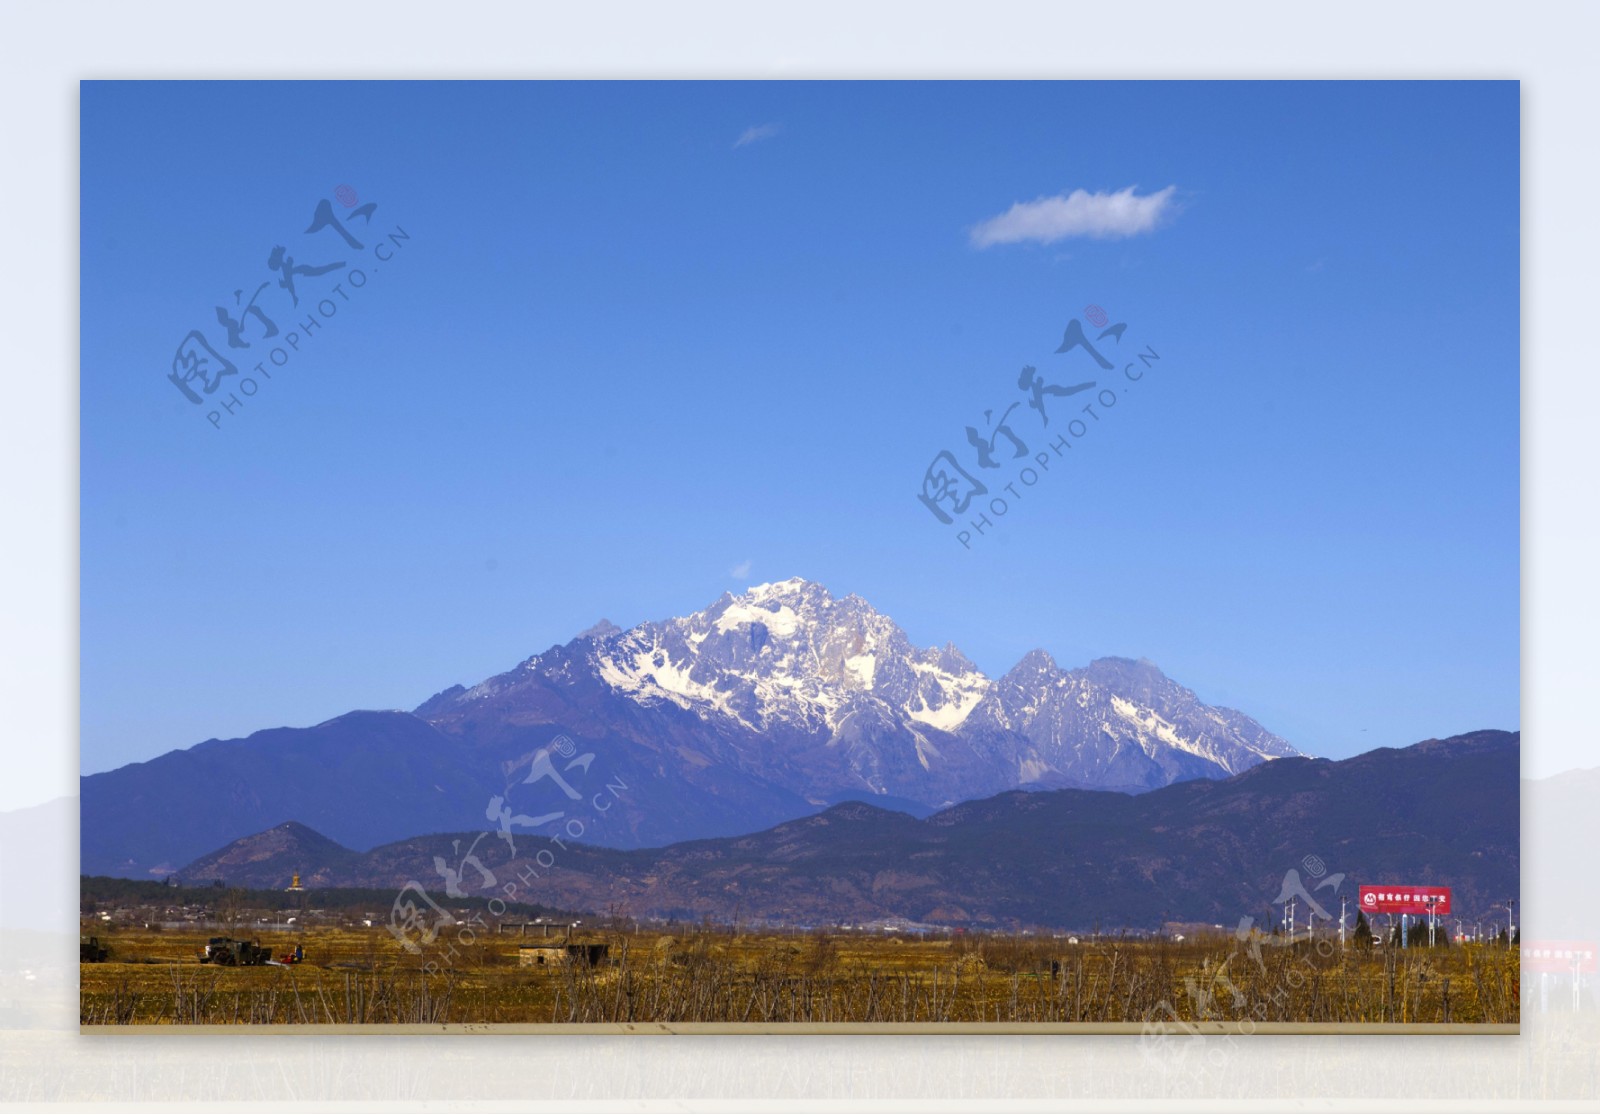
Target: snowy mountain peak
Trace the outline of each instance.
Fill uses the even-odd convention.
[[[751,728],[764,729],[780,723],[834,729],[846,718],[870,710],[875,716],[918,721],[947,731],[960,723],[988,687],[988,680],[956,649],[914,648],[900,628],[857,595],[835,598],[824,586],[798,577],[725,595],[709,607],[685,617],[640,625],[596,652],[600,676],[614,688],[640,699],[664,699],[705,715],[730,715]]]
[[[831,599],[827,589],[818,583],[808,581],[804,578],[794,577],[782,581],[765,583],[752,586],[742,595],[758,600],[777,598],[794,597],[804,595],[819,596]]]
[[[954,646],[918,648],[895,622],[857,595],[835,596],[819,583],[793,578],[724,594],[701,611],[620,631],[607,622],[470,689],[449,689],[418,708],[417,714],[442,729],[482,733],[493,723],[506,741],[527,739],[539,724],[558,724],[568,731],[622,735],[653,754],[652,764],[685,764],[688,771],[757,772],[772,785],[817,804],[863,790],[936,805],[1019,787],[1086,786],[1138,791],[1190,778],[1227,777],[1265,760],[1299,752],[1241,712],[1208,706],[1145,659],[1106,658],[1066,671],[1043,649],[1032,650],[998,680],[991,680]]]

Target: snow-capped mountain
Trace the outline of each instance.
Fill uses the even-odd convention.
[[[1269,759],[1299,755],[1297,750],[1243,713],[1206,705],[1191,691],[1168,679],[1152,662],[1113,658],[1100,659],[1081,669],[1061,670],[1046,652],[1035,649],[995,684],[964,726],[965,734],[1021,737],[1028,742],[1018,768],[1023,782],[1064,778],[1077,785],[1106,788],[1150,789],[1186,779],[1227,777]]]
[[[596,656],[602,678],[619,691],[638,699],[663,698],[700,712],[732,716],[753,731],[765,731],[780,725],[834,731],[852,716],[884,706],[918,723],[946,731],[956,729],[989,690],[991,682],[951,645],[943,651],[913,647],[902,630],[856,595],[835,599],[821,586],[798,579],[758,586],[739,596],[725,595],[711,607],[685,618],[644,624],[607,643]]]
[[[1140,791],[1196,777],[1227,777],[1265,760],[1299,752],[1243,714],[1206,705],[1147,662],[1103,658],[1080,670],[1062,671],[1043,650],[1030,653],[999,681],[991,680],[954,647],[916,648],[897,625],[855,594],[836,598],[822,585],[795,578],[725,595],[702,611],[621,631],[607,623],[470,690],[447,692],[416,711],[445,730],[465,719],[522,719],[533,707],[550,709],[549,690],[594,691],[631,706],[630,715],[669,712],[691,716],[710,751],[725,750],[738,768],[762,774],[815,803],[844,794],[892,795],[936,807],[979,794],[1027,786],[1079,786]]]
[[[700,612],[622,630],[606,621],[471,688],[454,686],[407,712],[357,712],[305,729],[273,729],[242,740],[215,740],[83,780],[84,870],[133,875],[190,859],[238,838],[293,819],[357,850],[422,832],[494,829],[507,810],[524,817],[581,816],[586,841],[624,848],[752,832],[854,797],[915,814],[1008,790],[1077,787],[1138,792],[1193,778],[1223,778],[1296,750],[1241,713],[1208,706],[1148,663],[1104,658],[1077,670],[1061,670],[1044,651],[1034,651],[998,680],[988,678],[954,647],[918,648],[894,622],[854,595],[835,597],[820,585],[795,578],[724,596]],[[554,744],[582,761],[565,787],[526,779]],[[609,797],[602,811],[593,795],[604,786]]]

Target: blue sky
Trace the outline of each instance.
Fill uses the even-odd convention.
[[[744,84],[89,83],[82,86],[82,770],[99,771],[214,737],[317,722],[352,708],[412,707],[441,687],[483,679],[607,616],[622,625],[692,611],[743,585],[801,575],[867,598],[923,644],[953,642],[993,675],[1038,646],[1069,666],[1108,654],[1147,657],[1208,700],[1241,708],[1307,751],[1332,756],[1474,729],[1519,727],[1519,103],[1516,83],[1253,83]],[[1029,363],[1058,383],[1104,376],[1118,404],[968,550],[915,497],[940,449],[980,474],[962,429],[1020,400],[1016,374]],[[224,397],[326,297],[340,305],[218,428],[167,379],[179,341],[196,328],[241,368],[217,393]],[[1128,325],[1117,360],[1148,345],[1162,357],[1136,385],[1054,349],[1089,303]],[[282,244],[301,266],[346,261],[340,272],[296,278],[299,309],[273,284],[257,300],[281,331],[271,343],[245,318],[246,350],[227,350],[213,309],[276,279],[266,260]],[[322,198],[364,248],[305,230]],[[1045,447],[1038,415],[1022,405],[1011,420],[1033,453]],[[1088,397],[1051,400],[1052,435]]]

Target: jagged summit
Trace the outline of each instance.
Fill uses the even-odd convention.
[[[1198,777],[1222,777],[1296,750],[1241,713],[1209,707],[1146,660],[1109,657],[1066,671],[1043,649],[1032,650],[998,680],[987,677],[953,644],[917,648],[897,624],[855,593],[837,597],[823,584],[795,577],[725,593],[701,611],[620,630],[607,623],[472,689],[436,698],[417,712],[442,728],[468,715],[526,719],[530,701],[544,711],[559,706],[548,690],[566,691],[579,684],[640,713],[685,712],[729,744],[736,765],[785,767],[784,785],[816,802],[846,790],[895,795],[934,805],[1018,786],[1080,785],[1140,790]]]
[[[852,716],[897,716],[947,732],[959,726],[988,688],[989,680],[955,649],[914,648],[902,629],[856,594],[837,597],[815,582],[794,578],[723,596],[706,609],[681,618],[640,625],[596,654],[595,666],[611,687],[636,699],[669,701],[692,711],[732,717],[753,731],[783,724],[833,732]]]

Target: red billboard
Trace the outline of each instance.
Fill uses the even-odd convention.
[[[1449,887],[1376,884],[1359,886],[1358,908],[1368,913],[1403,914],[1426,914],[1447,915],[1451,913],[1451,891]]]
[[[1522,968],[1526,972],[1581,973],[1596,973],[1600,968],[1597,964],[1597,943],[1592,941],[1558,940],[1532,940],[1520,945]]]

